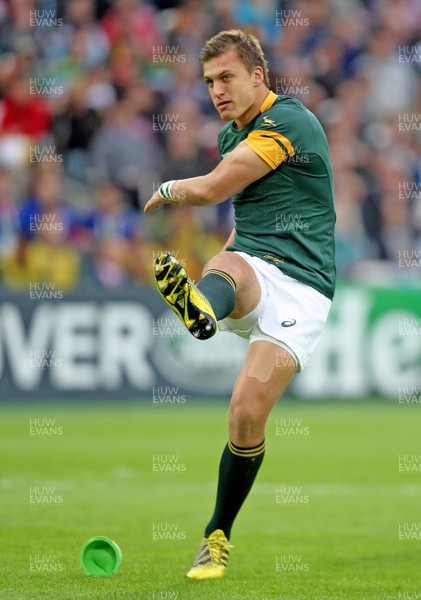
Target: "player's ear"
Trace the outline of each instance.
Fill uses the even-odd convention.
[[[254,69],[254,84],[255,86],[259,85],[264,81],[264,77],[263,68],[260,66],[255,66]]]

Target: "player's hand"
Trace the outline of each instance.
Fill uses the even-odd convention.
[[[160,208],[160,206],[168,202],[163,198],[161,196],[158,191],[156,191],[146,204],[144,208],[144,213]]]

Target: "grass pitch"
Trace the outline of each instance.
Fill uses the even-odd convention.
[[[213,509],[218,461],[226,439],[227,404],[188,400],[185,405],[153,406],[149,404],[39,405],[0,408],[1,494],[1,555],[0,598],[8,600],[74,599],[117,600],[153,599],[302,600],[390,600],[421,597],[421,538],[420,407],[378,401],[331,403],[305,403],[281,402],[271,416],[267,432],[267,453],[255,484],[235,524],[231,541],[234,547],[224,580],[190,581],[184,575],[194,557],[204,527]],[[94,535],[105,535],[117,541],[123,552],[123,565],[114,577],[85,576],[79,564],[79,550],[86,539]]]

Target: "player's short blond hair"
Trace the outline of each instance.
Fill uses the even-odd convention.
[[[239,57],[249,72],[251,73],[256,66],[260,66],[263,70],[265,85],[270,88],[268,64],[258,39],[253,34],[246,34],[240,30],[232,30],[222,31],[208,40],[202,49],[199,55],[199,61],[203,64],[231,49],[235,49]]]

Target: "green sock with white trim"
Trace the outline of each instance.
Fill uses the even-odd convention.
[[[235,308],[236,298],[236,284],[230,275],[222,271],[215,269],[210,269],[197,284],[197,288],[204,294],[210,303],[217,319],[220,320],[230,315]]]

